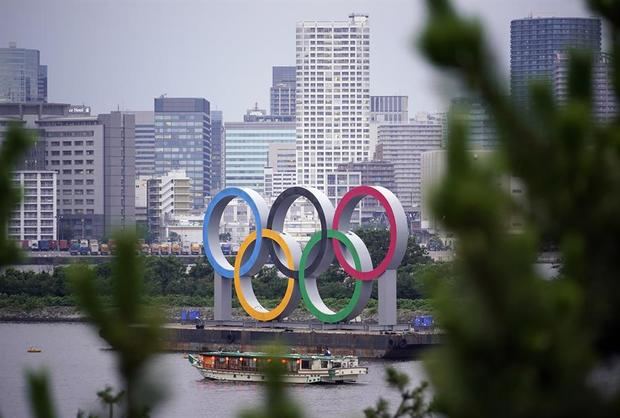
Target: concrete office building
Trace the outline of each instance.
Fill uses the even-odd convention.
[[[239,187],[250,187],[262,193],[264,189],[264,168],[268,163],[269,144],[294,144],[296,140],[295,124],[283,122],[274,123],[268,122],[226,122],[225,127],[226,134],[225,153],[225,181],[226,187],[234,186]]]
[[[345,179],[349,182],[354,182],[357,178],[359,173],[360,184],[375,186],[382,186],[395,193],[396,189],[394,166],[392,162],[375,160],[360,162],[354,162],[339,164],[335,173],[340,175],[340,179]],[[365,198],[360,202],[361,216],[361,222],[364,224],[377,220],[385,211],[375,198]],[[336,185],[328,185],[328,194],[335,195],[339,200],[342,196],[338,195],[335,191],[329,191],[330,188],[338,187],[336,182]],[[352,176],[347,177],[343,175],[348,173]]]
[[[135,133],[135,116],[116,111],[108,114],[101,114],[98,118],[99,122],[104,125],[104,209],[106,233],[109,237],[115,230],[135,230],[135,158],[136,154]]]
[[[531,82],[537,80],[552,81],[554,69],[554,62],[557,53],[564,53],[574,48],[587,50],[597,54],[601,52],[601,21],[597,18],[568,18],[564,17],[530,18],[511,20],[511,95],[517,104],[526,108],[529,94],[528,90]]]
[[[135,172],[136,176],[153,176],[155,169],[155,136],[154,111],[123,111],[122,114],[134,115],[135,119]]]
[[[148,231],[147,204],[147,199],[148,181],[150,178],[150,176],[136,176],[135,183],[135,211],[136,227],[139,232],[144,231]]]
[[[157,240],[161,239],[165,225],[176,217],[187,216],[191,214],[193,206],[193,193],[191,189],[191,180],[183,170],[173,170],[165,175],[152,178],[147,180],[147,214],[149,231],[152,239]]]
[[[393,163],[394,169],[395,191],[406,210],[418,211],[421,200],[421,153],[441,148],[442,140],[444,133],[444,118],[431,115],[419,115],[406,124],[394,125],[381,125],[378,129],[378,143],[376,153],[377,159]]]
[[[353,188],[362,185],[362,176],[361,172],[349,171],[336,171],[327,174],[327,186],[326,195],[335,207],[338,203],[347,192]],[[362,205],[358,204],[352,213],[350,221],[351,225],[360,225],[362,221]]]
[[[408,120],[408,96],[370,96],[370,122],[387,123],[406,123]]]
[[[104,201],[105,176],[104,171],[104,127],[95,116],[69,114],[70,105],[62,104],[24,105],[6,105],[16,107],[14,112],[26,121],[26,125],[39,130],[40,138],[45,140],[46,156],[46,169],[57,172],[58,195],[57,200],[59,239],[101,239],[105,234]]]
[[[369,94],[370,32],[368,16],[351,14],[348,21],[307,21],[296,24],[296,52],[297,82],[296,86],[297,178],[299,183],[327,190],[327,174],[333,173],[339,163],[368,160],[369,150],[369,117],[370,111]]]
[[[375,154],[378,137],[378,126],[388,124],[394,124],[407,123],[409,118],[408,113],[408,96],[370,96],[370,111],[369,134],[369,159],[375,159]]]
[[[361,184],[377,186],[381,186],[393,191],[396,189],[394,169],[394,165],[391,161],[371,160],[370,161],[358,162],[352,162],[339,164],[337,168],[339,172],[351,171],[352,172],[359,172],[361,175]]]
[[[25,161],[25,165],[39,165],[42,157],[44,162],[44,169],[57,172],[58,239],[101,239],[108,232],[116,228],[133,228],[135,224],[134,215],[134,168],[133,116],[122,116],[120,111],[98,117],[90,116],[88,112],[70,113],[71,105],[52,103],[0,103],[0,133],[5,130],[8,122],[16,122],[38,134],[37,148],[43,151],[43,157],[38,156],[34,159]]]
[[[296,66],[274,66],[272,69],[272,85],[270,89],[270,114],[274,116],[286,117],[284,121],[294,122],[296,113],[296,98],[295,94],[296,84]]]
[[[473,149],[495,149],[498,144],[497,132],[494,124],[485,106],[479,98],[455,98],[451,103],[450,112],[463,120],[467,126],[468,132],[468,148]],[[444,143],[448,138],[447,134],[444,139]],[[443,146],[447,146],[446,142]]]
[[[600,54],[594,54],[592,66],[592,109],[595,119],[602,122],[612,120],[618,113],[618,104],[613,86],[613,71],[610,54],[602,53]],[[568,96],[568,88],[569,56],[565,53],[557,53],[554,61],[553,84],[553,88],[556,101],[561,104],[566,103]]]
[[[0,103],[33,102],[47,102],[47,65],[40,65],[40,54],[39,50],[18,48],[14,42],[10,42],[8,48],[0,48]]]
[[[269,144],[268,151],[267,163],[264,169],[264,195],[268,197],[272,196],[277,197],[280,193],[286,189],[297,185],[296,176],[296,146],[295,142],[281,144]]]
[[[173,98],[161,97],[155,99],[155,175],[161,176],[173,170],[183,169],[191,180],[192,202],[193,209],[204,210],[205,204],[205,197],[211,195],[211,137],[210,102],[203,98]]]
[[[12,212],[8,227],[8,237],[14,241],[25,240],[57,240],[57,182],[56,171],[15,171],[13,175],[13,185],[23,190],[22,202]]]
[[[225,134],[222,111],[211,110],[211,143],[212,147],[211,160],[211,195],[215,194],[224,187],[224,174],[225,160],[224,153],[225,149],[224,145],[225,141]]]

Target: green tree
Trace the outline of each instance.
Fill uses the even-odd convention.
[[[607,124],[597,124],[592,115],[591,56],[582,52],[571,52],[567,104],[556,105],[549,84],[533,84],[528,113],[515,108],[504,90],[478,20],[460,16],[448,0],[428,0],[429,22],[420,40],[421,49],[437,65],[457,76],[465,86],[483,97],[496,123],[501,147],[495,161],[475,164],[466,150],[467,130],[462,120],[451,118],[449,132],[448,171],[433,200],[434,213],[458,239],[457,279],[453,286],[439,286],[436,300],[442,328],[446,331],[445,343],[430,355],[426,365],[436,395],[436,410],[449,417],[552,417],[619,416],[620,396],[617,390],[609,395],[605,378],[598,378],[620,349],[620,288],[617,237],[620,232],[620,132],[618,118]],[[564,264],[563,278],[550,282],[538,277],[533,266],[543,236],[559,244]],[[594,0],[589,3],[610,22],[614,54],[620,52],[620,3],[616,1]],[[498,177],[509,174],[518,176],[525,185],[527,199],[517,204],[498,184]],[[525,220],[524,232],[516,234],[507,230],[507,219],[517,214]],[[614,59],[613,78],[617,93],[620,82],[618,61]]]

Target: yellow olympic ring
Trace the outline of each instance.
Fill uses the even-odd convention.
[[[297,284],[295,279],[289,277],[285,294],[281,302],[273,310],[268,310],[260,304],[253,293],[247,297],[242,288],[240,273],[243,256],[250,244],[256,240],[257,233],[254,231],[244,240],[239,249],[235,260],[234,271],[234,280],[235,290],[240,303],[247,313],[252,317],[261,321],[270,321],[278,318],[288,306],[294,294]],[[269,229],[262,229],[262,237],[270,239],[276,243],[282,250],[285,256],[289,269],[294,270],[295,266],[294,260],[290,249],[281,235],[274,231]],[[246,280],[251,280],[250,276],[243,279]]]

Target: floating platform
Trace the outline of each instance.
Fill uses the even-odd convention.
[[[392,329],[384,329],[378,326],[352,325],[329,326],[321,324],[303,323],[280,323],[267,326],[256,323],[247,324],[240,321],[230,321],[222,322],[212,321],[205,324],[204,329],[197,329],[192,325],[169,325],[165,328],[164,343],[165,350],[184,352],[199,352],[223,350],[232,351],[259,351],[267,345],[275,343],[299,353],[318,353],[328,347],[333,355],[354,355],[363,358],[404,359],[417,358],[422,351],[441,343],[442,335],[437,332],[415,332],[407,326],[397,326]]]

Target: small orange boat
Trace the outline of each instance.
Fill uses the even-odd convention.
[[[27,350],[28,353],[39,353],[43,351],[40,348],[31,346]]]

